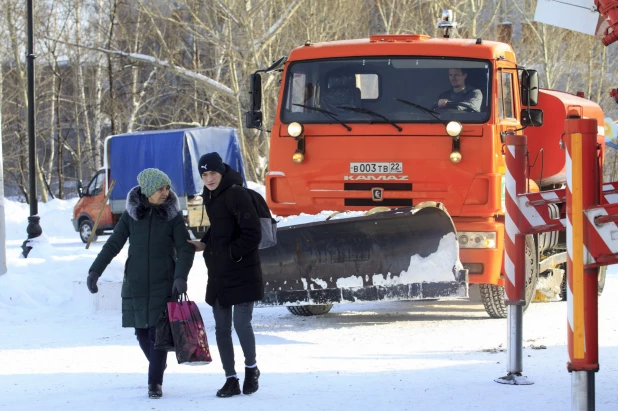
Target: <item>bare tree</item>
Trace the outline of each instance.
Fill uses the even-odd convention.
[[[95,161],[90,123],[88,105],[86,99],[85,90],[86,86],[84,80],[82,52],[82,48],[74,48],[74,56],[75,60],[72,66],[74,68],[76,76],[76,89],[77,99],[79,104],[77,121],[84,124],[82,128],[84,135],[84,150],[86,154],[86,165],[90,172],[96,171],[98,165]],[[75,41],[80,45],[82,38],[82,21],[81,14],[83,6],[82,0],[74,0],[74,19],[75,25],[74,29],[75,37]]]
[[[81,180],[83,172],[91,172],[101,164],[102,143],[107,135],[139,130],[201,126],[229,126],[238,130],[248,179],[262,182],[268,165],[269,132],[244,129],[243,119],[248,107],[248,76],[308,41],[312,43],[342,39],[365,38],[374,33],[439,35],[435,22],[443,9],[452,9],[462,28],[454,36],[497,38],[502,22],[510,20],[514,35],[512,41],[519,63],[540,70],[543,86],[574,92],[583,91],[609,111],[618,114],[607,95],[608,85],[618,81],[611,67],[617,51],[603,48],[595,39],[530,21],[537,1],[473,0],[214,0],[176,0],[173,4],[159,0],[61,0],[39,5],[41,20],[39,37],[47,36],[38,56],[37,86],[39,151],[37,157],[43,171],[38,175],[40,188],[45,186],[43,180],[58,179],[61,197],[70,172]],[[3,116],[5,173],[27,197],[27,177],[26,88],[23,58],[24,30],[23,5],[15,0],[0,0],[3,9],[0,35],[7,39],[1,44],[5,82]],[[263,75],[263,112],[266,126],[274,121],[281,85],[281,73]]]
[[[21,92],[22,103],[24,111],[21,113],[24,117],[22,121],[23,123],[18,132],[25,133],[27,127],[22,127],[26,122],[25,118],[28,108],[26,73],[20,56],[23,49],[22,45],[23,31],[19,29],[18,24],[22,26],[25,20],[17,16],[24,15],[23,8],[18,7],[14,1],[10,0],[5,0],[5,19],[8,31],[9,43],[14,60],[15,69],[11,71],[18,83],[18,88]],[[35,155],[35,170],[29,170],[29,172],[35,172],[38,182],[38,186],[41,190],[40,194],[43,202],[48,202],[42,170],[40,166],[38,155]],[[19,161],[20,186],[24,191],[26,186],[21,184],[23,181],[25,173],[25,168],[27,169],[28,163],[24,161]],[[27,145],[20,144],[20,158],[25,158],[28,149]],[[25,134],[23,134],[18,137],[21,144],[25,140]]]

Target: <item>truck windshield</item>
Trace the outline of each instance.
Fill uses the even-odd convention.
[[[337,119],[346,123],[434,123],[455,120],[465,123],[482,123],[487,121],[490,115],[491,77],[490,62],[481,60],[407,57],[381,58],[328,59],[290,63],[287,73],[281,117],[283,123],[299,122],[304,123],[333,123],[333,119],[312,108],[326,110],[335,115]]]

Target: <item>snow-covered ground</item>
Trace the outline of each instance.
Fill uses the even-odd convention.
[[[119,311],[93,309],[92,298],[83,284],[89,267],[105,240],[103,236],[87,251],[69,222],[75,200],[38,204],[44,236],[26,259],[20,258],[21,244],[26,236],[28,205],[5,201],[8,273],[0,276],[0,410],[227,410],[231,409],[272,410],[554,410],[570,409],[570,375],[566,370],[566,303],[533,303],[524,318],[524,374],[535,383],[529,386],[504,386],[493,381],[506,373],[506,321],[489,319],[480,303],[466,300],[446,301],[373,303],[335,306],[330,313],[317,317],[296,317],[283,308],[259,308],[253,313],[258,349],[258,363],[262,373],[259,391],[253,395],[221,399],[214,396],[224,379],[214,339],[214,326],[211,311],[203,301],[207,273],[201,255],[197,255],[189,280],[189,297],[198,302],[206,324],[214,361],[208,365],[196,367],[178,365],[170,354],[161,400],[149,400],[146,394],[147,363],[136,342],[132,329],[122,329]],[[600,372],[596,374],[596,410],[618,410],[618,336],[616,316],[618,309],[618,267],[609,270],[604,294],[599,301]],[[101,281],[121,280],[126,248],[106,270]],[[324,219],[320,216],[303,216],[285,220],[287,224]],[[238,370],[243,378],[240,345],[236,345]]]

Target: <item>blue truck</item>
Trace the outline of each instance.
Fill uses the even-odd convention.
[[[87,243],[101,209],[104,208],[96,230],[96,236],[111,231],[124,211],[127,194],[137,183],[137,174],[144,169],[153,167],[164,171],[172,180],[172,189],[177,195],[186,219],[188,228],[197,236],[209,225],[206,214],[203,210],[200,194],[203,186],[197,165],[199,159],[203,154],[215,151],[219,153],[224,161],[244,177],[244,165],[236,129],[223,127],[204,127],[197,128],[155,131],[144,131],[112,136],[105,139],[104,152],[104,165],[95,174],[87,185],[78,182],[78,191],[80,198],[74,208],[72,222],[82,241]],[[104,204],[112,180],[116,182],[110,194],[108,203]]]

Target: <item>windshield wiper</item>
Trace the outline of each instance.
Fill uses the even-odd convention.
[[[337,118],[337,114],[331,112],[327,110],[322,109],[312,106],[310,106],[302,104],[293,103],[292,105],[301,107],[320,112],[324,114],[344,127],[349,131],[353,130],[346,124],[341,120]]]
[[[425,112],[430,114],[439,121],[442,121],[439,116],[439,113],[433,110],[427,108],[421,105],[402,99],[395,97],[394,98],[394,99],[403,103],[419,109]]]
[[[381,114],[369,109],[346,106],[338,106],[338,108],[354,112],[366,114],[383,120],[394,126],[397,130],[401,132],[402,130],[403,129],[394,122]]]

